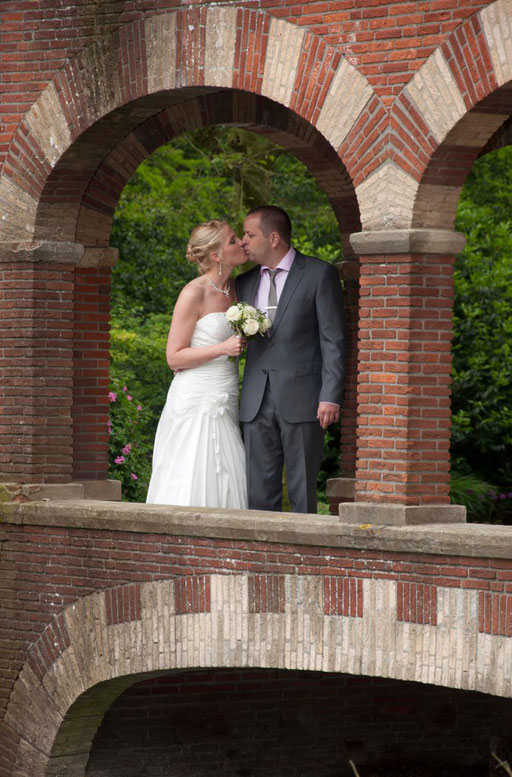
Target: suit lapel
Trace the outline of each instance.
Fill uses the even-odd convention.
[[[297,251],[295,255],[293,263],[280,296],[273,325],[270,331],[270,338],[274,335],[288,305],[304,276],[304,272],[306,268],[306,261],[303,255]]]
[[[260,267],[258,265],[242,276],[239,276],[240,301],[245,301],[253,306],[259,282],[260,276]]]

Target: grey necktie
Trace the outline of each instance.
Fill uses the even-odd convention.
[[[275,282],[275,278],[280,269],[276,269],[274,270],[269,270],[269,274],[270,282],[268,298],[267,309],[267,315],[271,322],[273,322],[276,314],[277,304],[278,304],[277,297],[277,291]]]

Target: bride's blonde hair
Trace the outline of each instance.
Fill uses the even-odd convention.
[[[200,274],[204,274],[212,267],[211,252],[219,253],[223,242],[223,232],[227,222],[220,220],[210,220],[195,227],[192,231],[187,246],[186,257],[191,263],[196,263]]]

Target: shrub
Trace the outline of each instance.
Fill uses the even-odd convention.
[[[151,472],[151,457],[152,443],[148,438],[145,428],[147,422],[146,413],[143,406],[130,394],[128,387],[118,380],[112,380],[109,394],[110,402],[109,441],[109,477],[122,481],[123,498],[129,501],[144,502]]]

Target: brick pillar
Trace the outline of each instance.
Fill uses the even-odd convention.
[[[74,244],[58,251],[52,250],[53,243],[14,251],[3,245],[0,252],[0,327],[1,331],[0,362],[0,482],[68,484],[72,476],[72,429],[71,414],[73,379],[73,263],[80,252]]]
[[[340,505],[340,515],[359,522],[380,523],[398,523],[464,520],[463,510],[449,505],[449,476],[451,353],[454,255],[465,244],[462,236],[447,230],[406,230],[356,234],[352,236],[352,244],[361,261],[358,385],[357,460],[354,505]],[[365,505],[364,517],[356,503]]]
[[[110,285],[111,267],[98,266],[75,268],[74,347],[74,385],[72,414],[73,420],[73,476],[75,480],[105,480],[108,474],[108,430],[107,425],[109,414],[108,387],[109,381],[109,333],[110,311]]]
[[[98,429],[106,430],[108,411],[108,341],[109,269],[92,265],[113,263],[117,253],[112,249],[89,249],[79,244],[38,242],[32,244],[0,245],[0,485],[0,497],[23,501],[42,498],[79,498],[85,495],[118,498],[118,484],[105,484],[100,492],[73,481],[87,476],[95,479],[107,477],[107,435],[103,432],[100,451]]]
[[[348,501],[353,501],[354,495],[357,447],[356,443],[357,427],[357,383],[359,299],[359,261],[351,259],[341,262],[338,266],[344,285],[344,294],[347,346],[347,357],[340,439],[340,477],[332,478],[327,481],[327,496],[331,514],[338,514],[339,504]]]

